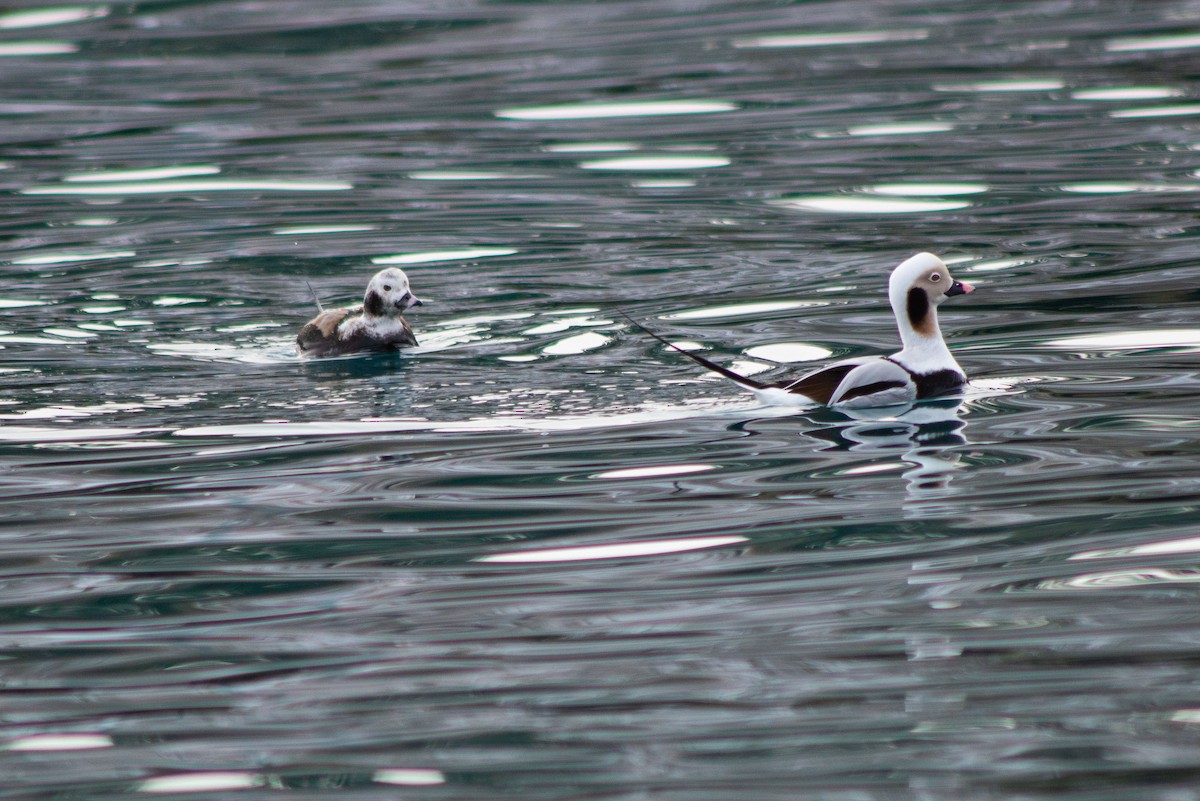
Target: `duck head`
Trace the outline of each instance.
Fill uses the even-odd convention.
[[[369,282],[364,296],[363,307],[364,315],[379,317],[398,317],[405,311],[414,306],[422,305],[422,301],[411,292],[408,278],[402,270],[395,268],[387,268],[376,273]]]
[[[912,337],[941,339],[935,308],[948,298],[972,292],[974,288],[971,284],[953,279],[944,262],[935,255],[926,252],[917,254],[903,262],[894,269],[889,281],[889,297],[903,339],[907,345]]]

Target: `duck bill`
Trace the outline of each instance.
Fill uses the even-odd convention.
[[[414,307],[424,305],[422,300],[411,294],[407,294],[402,298],[395,302],[396,308],[401,312],[407,311]]]
[[[971,293],[975,290],[974,286],[968,283],[955,280],[944,294],[950,297]]]

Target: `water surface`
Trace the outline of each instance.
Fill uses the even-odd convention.
[[[0,538],[0,766],[7,798],[112,799],[200,793],[223,797],[722,799],[1200,799],[1197,403],[1200,97],[1195,75],[1200,9],[1194,2],[727,2],[228,2],[163,2],[14,9],[0,13],[0,268],[0,474],[6,523]],[[890,267],[920,249],[937,252],[980,291],[942,306],[942,326],[974,384],[963,399],[852,417],[825,409],[767,409],[631,328],[624,312],[736,369],[779,377],[827,359],[885,351],[896,341],[884,290]],[[423,346],[398,355],[302,362],[291,339],[313,310],[309,283],[326,304],[352,301],[385,264],[403,266],[426,305],[411,315]]]

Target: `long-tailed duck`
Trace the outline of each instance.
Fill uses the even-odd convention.
[[[387,268],[375,274],[367,286],[362,305],[351,308],[322,309],[318,300],[318,315],[304,326],[297,336],[297,345],[301,355],[318,357],[343,355],[362,351],[392,351],[404,347],[416,346],[418,342],[402,313],[413,306],[423,305],[421,301],[412,294],[406,274],[401,269]]]
[[[894,268],[889,281],[889,298],[897,323],[903,348],[894,355],[858,357],[835,362],[786,382],[769,384],[739,374],[694,353],[681,349],[635,322],[642,330],[701,365],[751,391],[765,403],[796,405],[815,403],[846,408],[863,408],[897,405],[956,392],[967,382],[966,376],[945,344],[938,324],[936,308],[945,298],[972,292],[974,287],[951,277],[945,264],[932,253],[919,253]]]

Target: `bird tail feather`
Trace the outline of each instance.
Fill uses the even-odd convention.
[[[317,294],[309,282],[305,281],[306,285],[308,288],[319,313],[323,312],[324,310],[323,306]]]
[[[651,337],[709,370],[722,376],[747,389],[756,390],[767,389],[768,385],[724,367],[706,358],[681,348],[675,345],[623,312],[618,312],[635,327]]]

